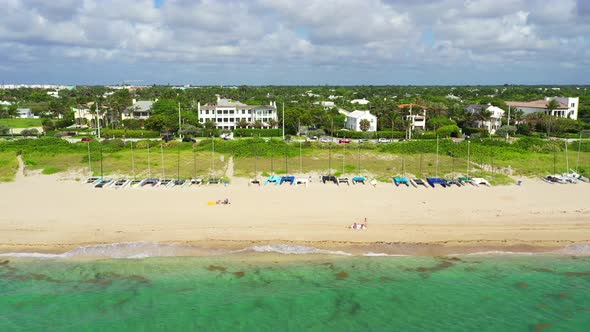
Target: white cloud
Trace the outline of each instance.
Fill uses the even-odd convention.
[[[584,8],[575,0],[253,0],[248,1],[228,0],[166,0],[161,8],[156,8],[153,0],[4,0],[3,7],[8,14],[0,22],[0,45],[10,45],[10,55],[0,56],[0,66],[7,67],[36,63],[77,61],[81,64],[119,62],[135,63],[152,62],[200,66],[231,63],[292,68],[317,65],[323,68],[361,70],[365,67],[409,68],[413,70],[425,66],[452,67],[503,65],[539,65],[582,69],[590,49],[587,37],[590,33],[590,25],[579,21]]]

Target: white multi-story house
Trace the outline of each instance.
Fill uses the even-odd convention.
[[[558,117],[569,118],[577,121],[578,115],[579,97],[546,97],[545,99],[528,102],[520,102],[510,101],[505,103],[513,109],[521,110],[524,114],[539,113],[539,112]],[[547,103],[552,100],[559,102],[559,107],[550,111],[547,107]]]
[[[362,131],[360,127],[360,122],[365,119],[369,121],[370,125],[368,131],[373,132],[377,130],[377,117],[368,111],[356,110],[355,111],[348,113],[346,116],[345,128],[349,130]]]
[[[322,101],[320,102],[314,102],[314,105],[319,105],[321,106],[326,110],[336,107],[335,103],[332,101]]]
[[[35,116],[30,108],[19,108],[15,111],[17,111],[17,118],[38,118],[38,116]]]
[[[152,108],[154,101],[138,101],[134,98],[132,101],[132,106],[128,107],[122,114],[122,120],[131,119],[141,120],[145,120],[149,118],[151,114]]]
[[[363,98],[364,99],[357,99],[351,100],[351,102],[349,103],[353,104],[366,105],[370,103],[369,101]]]
[[[272,101],[270,105],[258,105],[254,106],[244,104],[240,102],[217,97],[217,102],[213,105],[201,105],[199,101],[197,113],[198,111],[199,122],[203,124],[206,122],[215,122],[218,129],[222,129],[233,130],[237,128],[237,123],[243,120],[249,123],[248,127],[252,127],[253,123],[260,121],[265,128],[271,128],[274,122],[278,122],[278,115],[276,103]]]
[[[410,129],[413,130],[417,129],[426,130],[426,107],[421,105],[415,104],[402,104],[397,107],[400,109],[408,109],[409,114],[404,117],[406,120],[410,121]]]
[[[490,117],[489,120],[477,120],[476,123],[479,128],[485,128],[489,133],[494,134],[496,130],[500,128],[502,124],[501,120],[505,113],[505,111],[498,107],[490,105],[482,105],[472,104],[474,105],[469,105],[464,109],[471,114],[486,111],[490,113]]]

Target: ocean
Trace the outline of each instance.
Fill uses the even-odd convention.
[[[193,257],[167,255],[171,248],[154,246],[142,255],[137,248],[103,259],[85,259],[81,253],[97,254],[97,248],[86,248],[60,255],[3,255],[0,259],[0,331],[323,331],[590,331],[590,256],[569,254],[524,254],[490,253],[455,255],[440,257],[410,256],[389,256],[382,254],[351,255],[345,252],[293,246],[267,246],[232,252]]]

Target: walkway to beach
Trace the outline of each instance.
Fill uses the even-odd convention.
[[[18,167],[18,169],[15,178],[16,181],[21,180],[25,177],[25,164],[23,160],[21,155],[17,155]]]

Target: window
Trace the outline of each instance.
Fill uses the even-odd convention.
[[[229,113],[230,114],[234,114],[234,110],[230,110]]]
[[[221,110],[217,110],[217,114],[222,114],[222,111]]]
[[[234,122],[234,118],[230,118],[229,121],[230,122]]]
[[[217,118],[217,121],[218,123],[223,121],[222,120],[221,118]]]
[[[575,107],[575,103],[571,103],[571,107]]]
[[[223,114],[228,114],[228,111],[227,110],[223,110]]]
[[[243,108],[242,113],[243,114],[247,113],[246,112]]]

